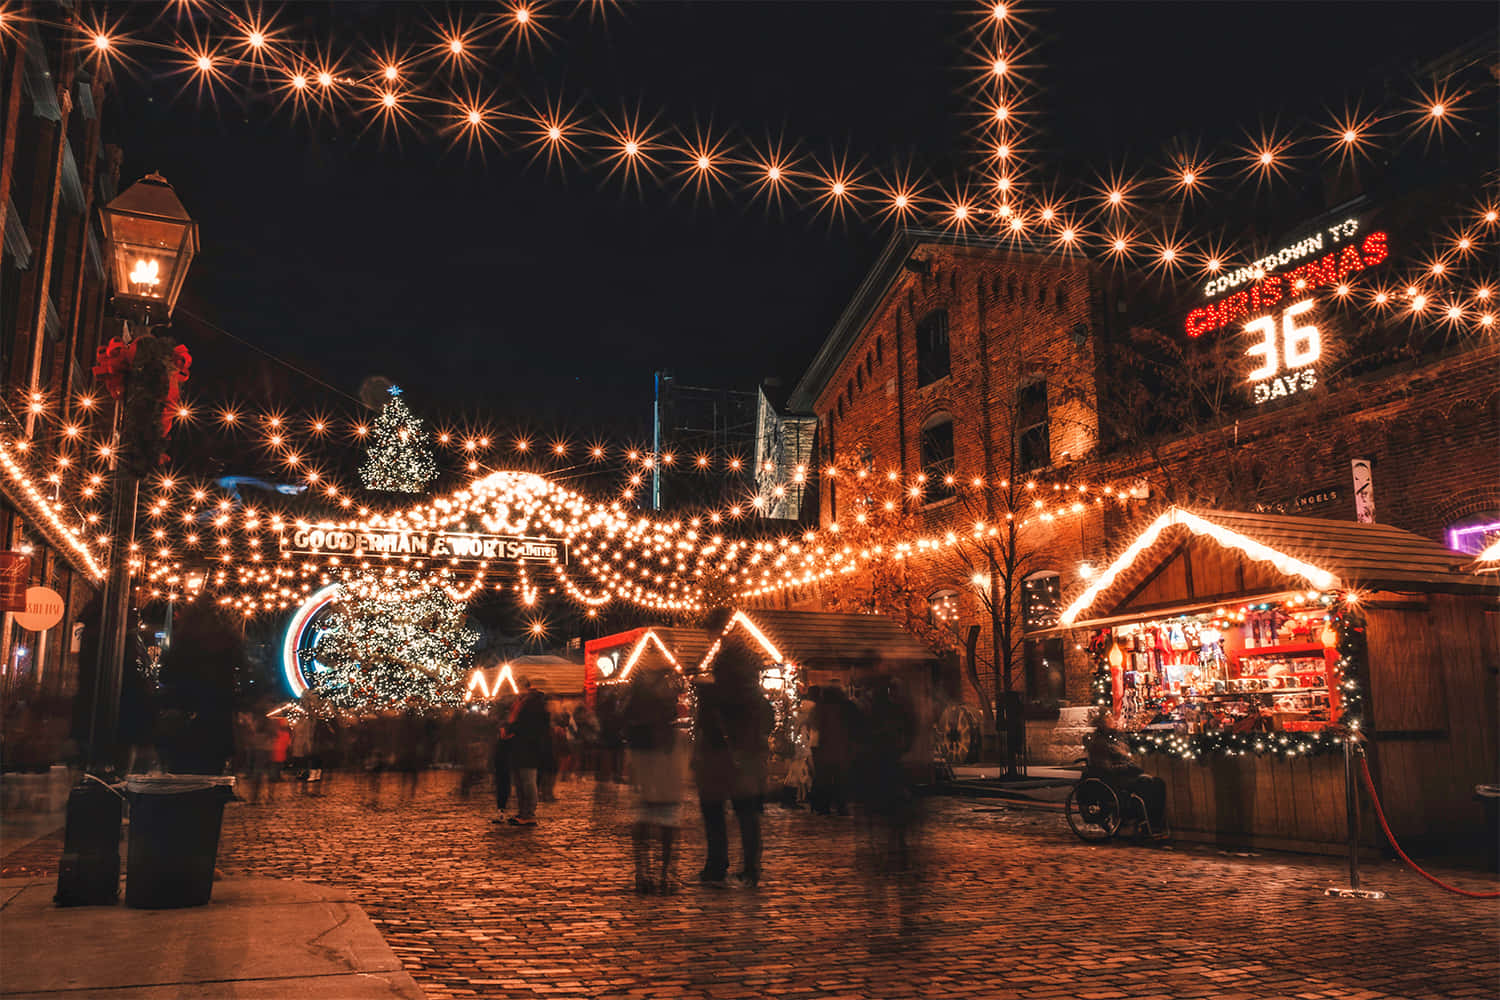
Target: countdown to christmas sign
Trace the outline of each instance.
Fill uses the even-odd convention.
[[[1388,238],[1384,231],[1370,232],[1360,237],[1360,220],[1349,219],[1323,229],[1243,268],[1208,283],[1204,290],[1212,296],[1251,280],[1254,284],[1211,303],[1191,310],[1185,319],[1185,332],[1191,337],[1197,337],[1236,323],[1259,319],[1288,299],[1302,299],[1314,290],[1331,287],[1336,289],[1357,272],[1384,262],[1389,255]],[[1319,255],[1288,271],[1276,273],[1276,269],[1312,254]]]

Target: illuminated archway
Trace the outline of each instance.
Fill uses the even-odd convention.
[[[293,697],[300,698],[311,686],[301,664],[305,655],[308,659],[317,639],[319,622],[333,604],[341,588],[341,584],[330,584],[315,592],[301,605],[288,624],[283,640],[281,657],[283,673]]]

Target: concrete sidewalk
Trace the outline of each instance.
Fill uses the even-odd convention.
[[[5,943],[0,965],[0,998],[162,1000],[185,997],[206,1000],[280,1000],[290,997],[335,1000],[373,998],[423,999],[424,994],[363,911],[343,890],[304,882],[259,878],[241,878],[216,881],[210,905],[170,910],[133,910],[124,906],[59,908],[52,903],[56,879],[0,879],[0,937]]]

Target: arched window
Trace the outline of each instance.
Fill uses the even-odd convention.
[[[1039,636],[1039,632],[1056,627],[1062,608],[1060,576],[1056,571],[1044,570],[1032,574],[1023,580],[1022,595],[1023,658],[1026,690],[1028,701],[1054,707],[1065,695],[1065,647],[1061,636]]]
[[[927,420],[922,429],[920,446],[922,470],[926,478],[924,495],[927,503],[945,500],[955,495],[954,476],[954,422],[951,414],[944,412],[935,414]]]
[[[949,325],[947,311],[936,310],[927,314],[916,326],[916,344],[918,367],[918,386],[925,386],[950,375]]]
[[[961,627],[961,612],[959,591],[952,589],[941,589],[928,597],[929,622],[934,628],[959,635]]]

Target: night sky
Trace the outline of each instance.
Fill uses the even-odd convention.
[[[641,193],[587,165],[549,171],[509,137],[480,158],[421,128],[382,138],[356,115],[309,124],[235,91],[202,103],[149,57],[106,106],[107,136],[125,148],[124,184],[153,169],[166,175],[201,226],[202,249],[178,308],[309,369],[348,394],[373,374],[402,382],[417,412],[522,417],[539,429],[631,433],[646,426],[653,370],[670,369],[685,383],[750,389],[765,375],[796,380],[889,234],[876,222],[832,223],[790,203],[780,215],[738,192],[709,203],[652,183]],[[756,142],[775,136],[822,160],[845,151],[869,168],[910,161],[949,181],[971,145],[966,46],[972,9],[940,4],[645,4],[611,11],[601,23],[582,14],[552,20],[555,37],[531,54],[492,54],[488,84],[516,107],[562,95],[582,109],[638,110],[661,125],[713,124]],[[1258,126],[1312,116],[1497,26],[1493,4],[1111,4],[1064,4],[1032,13],[1027,75],[1036,83],[1025,131],[1034,160],[1057,164],[1068,176],[1092,178],[1113,163],[1147,164],[1177,135],[1201,141],[1206,153]],[[360,53],[399,36],[406,45],[430,45],[429,13],[413,3],[286,6],[275,20],[292,34]],[[176,333],[200,350],[192,388],[208,398],[242,371],[244,354],[180,316]],[[329,395],[296,377],[286,387],[313,400]]]

